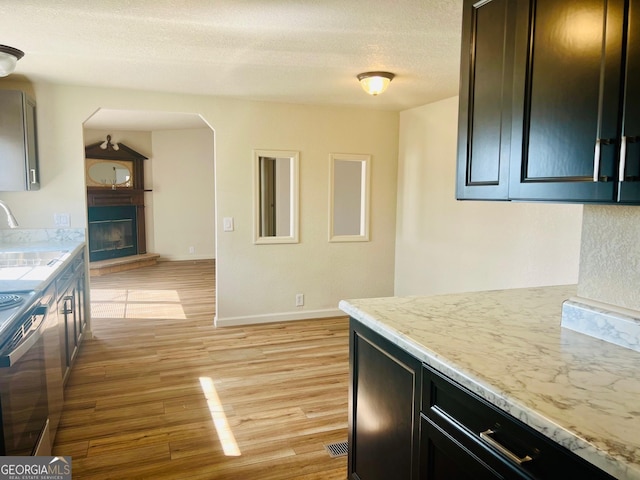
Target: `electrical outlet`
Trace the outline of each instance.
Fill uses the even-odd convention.
[[[54,213],[54,223],[56,227],[69,227],[70,225],[70,214],[68,213]]]
[[[300,293],[295,295],[295,305],[298,306],[304,306],[304,294]]]
[[[190,246],[189,249],[189,254],[195,254],[195,248],[194,246]]]

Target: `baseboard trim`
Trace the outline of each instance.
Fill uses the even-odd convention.
[[[186,255],[169,255],[163,254],[158,261],[163,261],[180,262],[191,261],[214,260],[216,259],[210,255],[192,255],[194,254]]]
[[[322,310],[311,310],[258,315],[246,316],[238,317],[220,318],[216,315],[214,318],[214,325],[218,327],[237,326],[270,323],[289,321],[304,320],[320,318],[329,318],[333,317],[346,316],[344,312],[338,309],[326,309]]]

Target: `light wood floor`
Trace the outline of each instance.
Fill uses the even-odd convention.
[[[348,350],[348,326],[346,318],[281,323],[258,326],[213,328],[215,267],[209,262],[163,262],[154,266],[91,279],[94,339],[84,342],[65,391],[65,405],[53,451],[54,455],[71,455],[74,479],[177,479],[346,480],[346,457],[330,458],[323,445],[347,440]]]

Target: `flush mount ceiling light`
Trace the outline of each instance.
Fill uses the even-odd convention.
[[[369,94],[375,96],[385,91],[391,81],[395,77],[394,73],[378,71],[376,72],[367,72],[356,75],[364,91]]]
[[[0,77],[4,77],[12,73],[15,69],[17,61],[24,56],[24,52],[18,49],[8,46],[4,45],[0,45]]]

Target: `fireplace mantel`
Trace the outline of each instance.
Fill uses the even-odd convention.
[[[138,205],[144,206],[144,190],[140,189],[108,189],[91,187],[87,187],[87,192],[88,206],[103,206]]]

